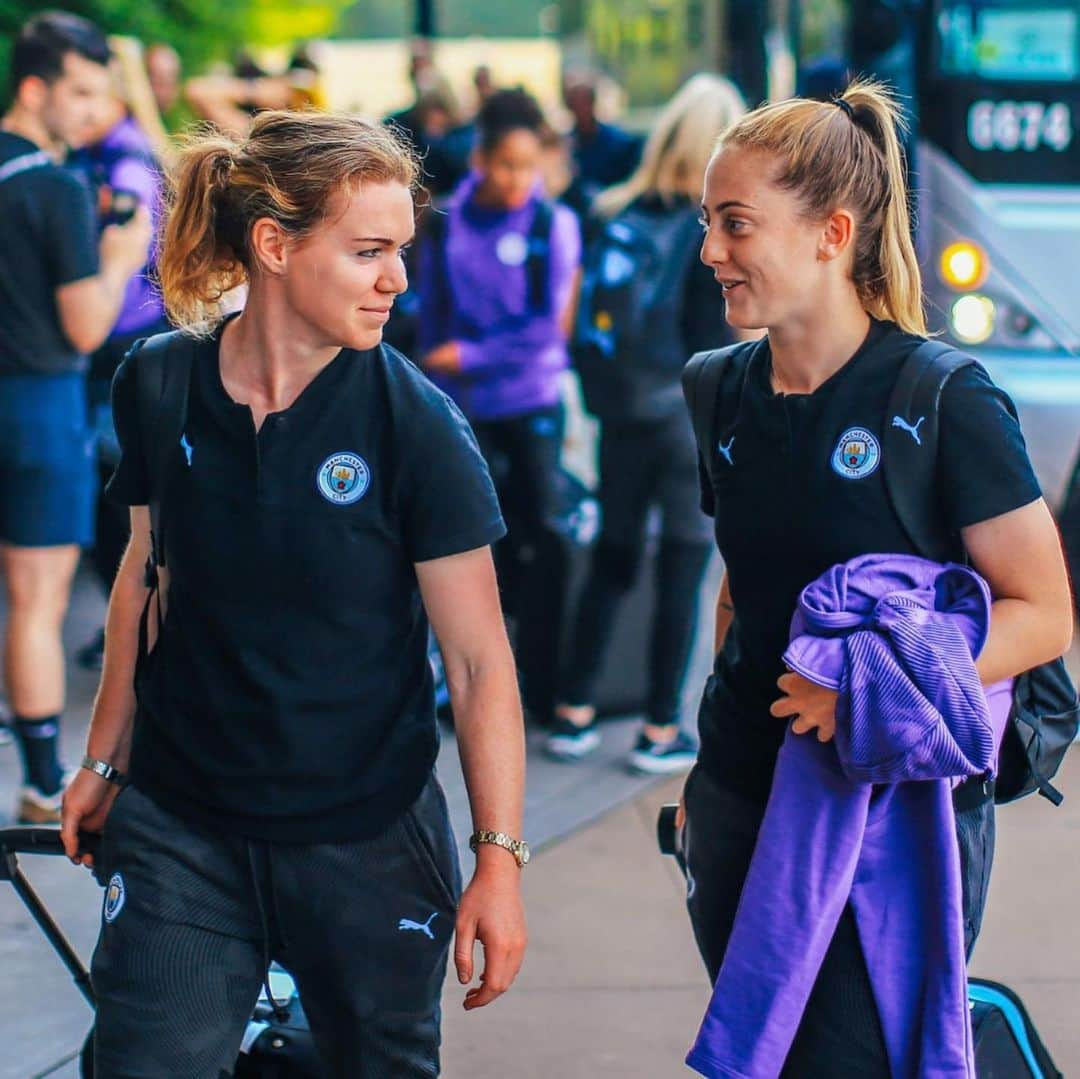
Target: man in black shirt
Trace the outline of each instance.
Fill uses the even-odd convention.
[[[15,42],[11,68],[12,104],[0,123],[0,214],[6,239],[0,254],[0,566],[7,590],[8,614],[4,645],[4,672],[25,771],[16,816],[32,824],[57,821],[63,776],[55,748],[64,695],[64,662],[60,633],[80,546],[92,537],[94,459],[85,401],[85,355],[101,344],[116,321],[128,279],[142,266],[150,237],[149,219],[143,211],[127,226],[106,228],[98,241],[91,199],[80,181],[57,164],[67,148],[80,145],[98,126],[98,112],[110,90],[107,42],[95,26],[75,16],[53,12],[29,20]]]

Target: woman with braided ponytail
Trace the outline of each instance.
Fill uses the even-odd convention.
[[[762,827],[786,793],[788,748],[830,742],[838,728],[838,693],[786,668],[784,658],[800,593],[832,567],[866,556],[920,556],[890,499],[887,430],[917,449],[927,416],[895,414],[889,403],[905,362],[925,342],[926,330],[894,98],[879,84],[859,80],[831,103],[796,99],[759,108],[734,123],[722,137],[705,176],[702,256],[723,291],[729,323],[741,330],[765,329],[766,337],[725,350],[701,364],[723,362],[723,372],[702,404],[685,378],[697,428],[703,509],[715,518],[715,536],[727,567],[716,609],[716,660],[700,710],[701,751],[685,787],[683,847],[690,883],[688,906],[700,951],[719,992],[690,1062],[706,1075],[884,1079],[892,1075],[965,1074],[963,959],[979,930],[993,850],[993,791],[981,774],[956,785],[939,849],[954,862],[955,906],[944,891],[909,889],[896,874],[877,878],[888,895],[858,925],[848,893],[875,881],[864,875],[844,884],[819,876],[851,839],[800,810],[780,834]],[[981,681],[999,745],[1012,677],[1064,653],[1073,625],[1059,537],[1035,479],[1011,401],[973,361],[953,372],[940,393],[933,502],[941,531],[954,537],[987,585],[988,632],[971,674],[977,695]],[[894,967],[882,983],[867,970],[907,911],[955,911],[957,962],[909,939],[907,949],[934,979],[960,971],[958,1024],[929,1011],[897,1033],[897,1015],[915,1015],[926,986]],[[791,998],[765,1017],[768,979],[786,964],[805,963],[804,929],[821,948],[795,1011]],[[910,1069],[897,1064],[903,1048],[943,1030],[956,1034],[959,1071],[935,1070],[927,1057]],[[903,847],[887,829],[862,841],[863,856],[895,858]],[[791,885],[766,895],[744,883],[771,862]],[[906,865],[928,864],[932,850],[912,849]],[[840,895],[836,907],[825,910],[824,895]],[[744,972],[740,991],[730,992],[737,971]],[[778,1020],[790,1037],[774,1037]]]

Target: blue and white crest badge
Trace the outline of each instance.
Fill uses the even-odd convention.
[[[850,428],[842,434],[832,456],[831,464],[834,471],[841,476],[848,479],[860,479],[868,477],[876,470],[880,462],[881,454],[880,444],[872,433],[863,428]]]
[[[364,496],[370,486],[371,474],[366,462],[356,454],[341,451],[329,457],[319,466],[316,479],[319,492],[327,501],[339,505],[348,505],[356,502]]]
[[[112,923],[119,914],[124,904],[126,896],[125,886],[122,875],[118,872],[113,874],[109,881],[105,896],[103,914],[106,923]]]

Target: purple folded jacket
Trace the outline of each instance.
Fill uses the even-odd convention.
[[[846,903],[851,902],[884,1033],[891,1071],[895,1079],[974,1079],[966,984],[960,870],[950,787],[960,778],[992,772],[1010,704],[1011,680],[984,691],[974,665],[988,634],[991,600],[986,583],[970,569],[903,555],[865,555],[833,568],[802,591],[784,661],[804,677],[839,691],[835,740],[828,744],[789,732],[779,754],[773,785],[731,937],[705,1019],[686,1063],[705,1076],[741,1079],[776,1079],[783,1067],[817,975]]]

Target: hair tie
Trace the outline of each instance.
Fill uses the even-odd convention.
[[[845,99],[841,97],[833,97],[833,103],[843,111],[844,111],[851,120],[855,122],[856,118],[854,109],[850,103]]]
[[[230,152],[218,157],[214,163],[213,170],[216,183],[222,187],[228,186],[235,164],[234,157]]]

